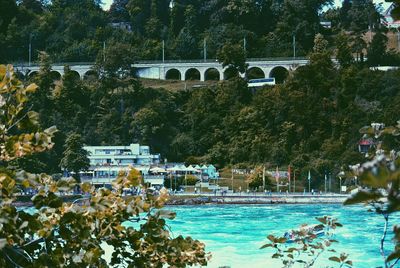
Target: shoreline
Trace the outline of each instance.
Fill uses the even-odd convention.
[[[164,205],[170,206],[191,205],[202,205],[215,204],[219,205],[230,204],[238,204],[242,205],[246,204],[250,205],[261,204],[342,204],[350,195],[329,194],[323,195],[267,195],[263,194],[255,195],[209,195],[205,194],[187,195],[180,194],[178,195],[170,195],[170,197]],[[33,206],[33,203],[25,197],[13,203],[14,205],[19,207],[24,206]],[[64,201],[72,201],[80,196],[63,196]]]
[[[194,205],[217,204],[276,204],[342,204],[350,195],[318,195],[314,196],[292,195],[284,195],[268,196],[264,195],[242,196],[233,195],[215,196],[206,196],[200,195],[195,197],[193,196],[185,196],[171,196],[169,200],[166,203],[166,205]]]

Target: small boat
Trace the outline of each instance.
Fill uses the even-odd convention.
[[[285,232],[284,237],[286,239],[286,243],[291,243],[304,239],[310,239],[315,237],[319,237],[325,235],[325,230],[324,225],[320,224],[313,224],[311,225],[304,225],[302,226],[298,229]]]

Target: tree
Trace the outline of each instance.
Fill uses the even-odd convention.
[[[336,40],[336,47],[337,49],[336,58],[339,62],[340,66],[344,68],[349,66],[353,61],[353,57],[351,51],[350,41],[348,37],[345,32],[341,32],[337,35]]]
[[[81,135],[75,133],[71,133],[68,137],[65,143],[64,148],[63,157],[60,163],[60,167],[69,171],[70,172],[74,172],[74,177],[79,183],[80,179],[79,171],[87,170],[90,166],[90,162],[88,158],[88,152],[83,149],[83,144],[82,140]]]
[[[110,7],[109,14],[110,12],[111,20],[114,22],[125,22],[129,21],[129,13],[127,9],[127,5],[129,1],[130,0],[114,0]]]
[[[314,45],[313,50],[315,53],[322,53],[326,52],[328,44],[327,40],[325,39],[324,38],[322,34],[318,33],[315,37],[314,41]]]
[[[239,45],[235,45],[227,43],[218,51],[217,55],[218,61],[222,63],[223,67],[228,67],[228,69],[232,69],[237,72],[244,73],[246,72],[247,68],[246,57],[246,53],[243,48],[243,47]]]
[[[134,61],[135,57],[133,47],[129,44],[123,43],[116,41],[112,41],[107,43],[105,51],[98,52],[96,63],[99,72],[103,72],[107,77],[125,77],[131,74],[132,67],[131,66]]]
[[[371,43],[370,44],[367,51],[368,63],[371,66],[377,66],[381,65],[385,63],[386,52],[387,42],[388,40],[386,35],[380,31],[378,31],[374,36]]]
[[[37,86],[33,84],[25,87],[16,79],[12,67],[0,65],[0,159],[0,184],[1,188],[0,215],[3,228],[0,229],[0,267],[104,267],[113,266],[148,267],[152,266],[159,267],[166,265],[183,268],[187,265],[206,265],[210,256],[204,252],[204,244],[189,237],[178,236],[173,239],[164,218],[174,219],[175,213],[161,209],[168,197],[166,191],[161,191],[159,196],[144,187],[145,195],[122,197],[123,188],[138,188],[142,179],[138,170],[121,171],[113,184],[114,191],[104,189],[97,190],[88,183],[80,184],[81,189],[91,196],[84,202],[65,203],[56,193],[60,191],[68,191],[77,185],[74,180],[62,178],[56,182],[46,174],[30,174],[8,163],[18,158],[47,150],[53,146],[52,137],[55,131],[54,127],[39,132],[37,113],[27,109],[28,95],[36,90]],[[38,192],[32,199],[35,210],[30,213],[16,208],[13,202],[16,198],[15,192],[24,187],[30,187]],[[104,250],[101,245],[105,243],[112,248],[111,262],[107,263],[102,257]]]
[[[356,34],[356,37],[355,35],[351,48],[352,46],[352,52],[357,54],[356,55],[357,62],[361,62],[361,64],[364,60],[364,51],[367,47],[367,45],[361,34]]]
[[[186,7],[184,14],[185,18],[185,22],[184,26],[181,30],[175,41],[175,54],[184,59],[195,59],[199,57],[198,40],[198,34],[196,28],[196,15],[194,7],[190,5]]]

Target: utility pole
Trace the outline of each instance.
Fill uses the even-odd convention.
[[[207,58],[207,48],[206,39],[204,38],[203,50],[204,62],[206,62]]]
[[[294,34],[293,35],[293,60],[295,60],[296,56],[296,38]]]
[[[331,192],[331,173],[328,173],[329,185],[329,192]]]
[[[263,181],[263,191],[265,191],[265,164],[263,167],[263,173],[262,177]]]
[[[103,62],[107,61],[106,60],[106,51],[105,53],[106,49],[106,43],[104,40],[103,45]]]
[[[32,51],[32,32],[29,37],[29,66],[31,66],[32,53],[31,49]]]
[[[165,60],[165,42],[163,39],[162,44],[162,61],[164,64]]]
[[[233,173],[233,168],[231,168],[231,174],[232,188],[232,194],[234,192],[233,187],[234,176]]]
[[[248,48],[246,48],[247,44],[246,39],[244,36],[243,43],[243,48],[245,53],[246,53],[246,49]]]
[[[291,169],[289,164],[288,169],[288,181],[289,185],[288,190],[289,194],[291,191]]]
[[[293,193],[297,192],[296,191],[296,174],[295,170],[296,172],[295,168],[293,172],[294,180],[294,186]]]
[[[398,51],[400,51],[400,28],[397,28],[397,41]]]

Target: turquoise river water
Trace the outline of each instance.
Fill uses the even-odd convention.
[[[281,261],[271,258],[273,251],[269,249],[258,249],[267,242],[266,235],[271,234],[281,237],[285,231],[298,228],[302,224],[306,223],[311,224],[318,223],[314,218],[328,215],[336,218],[345,226],[337,229],[334,238],[340,242],[334,248],[339,252],[345,252],[353,262],[353,267],[362,268],[385,267],[380,255],[379,246],[384,224],[383,217],[367,211],[367,208],[360,206],[343,206],[339,204],[323,204],[319,205],[311,204],[278,204],[273,205],[208,205],[186,206],[174,206],[165,208],[177,212],[176,219],[168,221],[174,236],[181,235],[190,236],[205,243],[207,252],[211,252],[212,257],[207,267],[217,268],[222,267],[241,268],[282,267]],[[387,240],[385,247],[388,252],[393,249],[392,234],[393,224],[400,224],[400,214],[391,216]],[[327,260],[333,254],[329,252],[321,256],[313,267],[340,267]],[[109,260],[112,251],[108,246],[104,245],[106,252],[104,259]]]
[[[285,231],[294,229],[304,223],[318,223],[314,217],[329,215],[337,218],[344,226],[338,229],[334,238],[340,242],[336,246],[337,252],[346,252],[354,263],[353,267],[365,268],[380,267],[384,265],[379,250],[379,245],[383,230],[383,217],[367,211],[366,207],[356,206],[344,207],[338,204],[325,204],[321,205],[307,204],[292,204],[290,205],[214,205],[192,206],[176,206],[168,208],[177,213],[177,217],[169,223],[175,236],[180,234],[189,235],[204,242],[206,246],[206,250],[212,253],[212,259],[207,267],[219,267],[223,266],[234,267],[282,267],[280,262],[271,258],[272,253],[271,249],[258,249],[267,242],[266,235],[271,234],[281,236]],[[333,262],[326,261],[333,253],[329,253],[326,255],[322,255],[314,267],[336,267]],[[393,223],[400,223],[400,214],[392,217],[388,233],[391,234]],[[393,247],[390,234],[385,247],[390,251]]]

